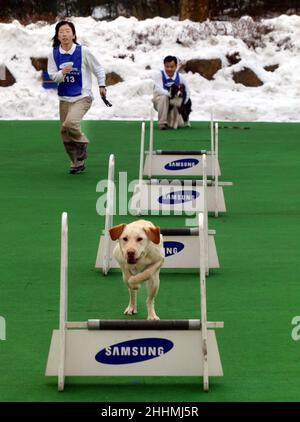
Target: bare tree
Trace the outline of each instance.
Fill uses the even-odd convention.
[[[209,8],[209,0],[181,0],[180,3],[180,20],[191,19],[189,20],[200,22],[204,21],[208,18]]]

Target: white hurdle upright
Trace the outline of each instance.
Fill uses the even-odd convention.
[[[62,240],[60,284],[60,318],[59,329],[53,330],[45,376],[58,376],[58,391],[64,390],[66,376],[203,376],[203,391],[209,391],[209,376],[224,376],[214,328],[223,328],[224,322],[208,322],[206,306],[205,251],[206,245],[204,232],[205,224],[203,213],[199,213],[199,237],[200,291],[201,319],[148,321],[138,320],[111,320],[91,319],[87,321],[69,321],[67,309],[68,275],[68,226],[67,213],[63,213],[62,220]]]
[[[143,172],[142,176],[148,177],[149,179],[154,176],[160,177],[163,176],[171,177],[184,176],[202,176],[203,170],[202,165],[203,167],[202,155],[206,154],[206,160],[207,176],[211,176],[214,178],[221,175],[218,157],[218,137],[215,136],[214,129],[214,123],[212,113],[211,116],[210,129],[211,143],[211,151],[203,150],[154,150],[153,129],[153,109],[152,107],[150,113],[149,136],[149,151],[145,151],[144,144],[141,147],[140,164],[142,161]]]
[[[65,322],[67,318],[67,308],[68,298],[67,294],[68,276],[68,220],[67,213],[63,212],[61,220],[61,250],[60,285],[60,302],[59,325],[59,350],[58,373],[58,390],[63,392],[65,380],[65,365],[66,343],[66,339]]]
[[[114,204],[115,188],[114,178],[115,164],[115,159],[112,153],[109,158],[108,175],[107,197],[105,213],[105,226],[103,238],[103,249],[104,253],[102,256],[102,263],[103,273],[106,275],[109,270],[110,266],[111,256],[110,257],[111,244],[112,242],[109,234],[109,230],[113,225]]]
[[[145,134],[145,122],[143,122],[141,133],[141,146],[139,172],[139,179],[135,186],[129,207],[131,212],[136,215],[149,214],[149,211],[159,213],[167,213],[179,211],[183,213],[188,212],[198,212],[203,211],[203,206],[202,201],[203,195],[204,173],[206,174],[206,167],[204,170],[204,162],[207,158],[206,154],[201,155],[202,165],[202,180],[164,179],[142,179],[142,174],[144,154],[142,152],[144,148]],[[218,175],[216,174],[215,180],[207,180],[207,208],[209,212],[214,212],[215,216],[218,216],[219,212],[226,212],[225,199],[224,200],[223,186],[233,185],[231,182],[219,182]],[[216,138],[218,135],[218,124],[216,122],[214,131]]]
[[[161,232],[164,238],[165,260],[162,268],[177,268],[188,269],[199,268],[198,256],[199,254],[199,244],[198,239],[199,231],[199,227],[193,228],[161,228]],[[100,236],[95,268],[101,268],[105,276],[111,268],[120,268],[113,256],[113,250],[117,241],[112,241],[109,234],[109,230],[113,225],[113,212],[115,208],[114,181],[114,175],[115,159],[112,154],[109,159],[108,180],[107,197],[105,213],[105,228],[103,232]],[[207,251],[208,255],[206,260],[207,276],[210,269],[220,267],[214,238],[215,230],[208,230],[208,223],[206,201],[206,177],[204,174],[204,180],[203,199],[204,205],[203,209],[205,229],[205,236],[207,247]]]

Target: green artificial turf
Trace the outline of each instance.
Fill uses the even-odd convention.
[[[52,329],[58,327],[60,233],[60,213],[65,210],[69,216],[69,320],[84,320],[89,318],[120,319],[128,301],[127,291],[117,271],[104,278],[94,267],[99,238],[105,220],[96,213],[96,202],[101,194],[96,191],[97,182],[106,177],[109,153],[116,155],[116,172],[128,171],[128,182],[138,177],[140,122],[84,121],[84,131],[91,140],[86,174],[74,176],[68,174],[68,161],[60,141],[58,121],[0,121],[1,163],[0,169],[1,191],[0,227],[1,239],[0,282],[0,315],[6,318],[7,340],[0,342],[0,401],[266,401],[298,401],[300,397],[300,343],[291,339],[291,319],[300,313],[300,223],[299,124],[239,123],[250,130],[220,128],[220,161],[222,180],[233,181],[234,186],[223,188],[228,212],[217,219],[209,218],[209,227],[218,230],[215,237],[221,268],[213,271],[207,282],[208,320],[224,321],[226,327],[216,331],[225,377],[210,379],[210,393],[202,393],[202,379],[171,377],[67,378],[65,393],[57,393],[56,379],[44,376]],[[190,270],[187,274],[162,272],[160,290],[156,303],[157,312],[161,319],[200,318],[198,273]],[[154,133],[156,148],[210,148],[208,123],[193,123],[192,128]],[[183,226],[184,217],[155,217],[148,218],[162,226]],[[143,286],[139,294],[139,318],[146,318],[146,291]],[[131,221],[132,216],[117,216],[115,223]]]

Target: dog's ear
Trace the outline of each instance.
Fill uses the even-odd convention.
[[[126,226],[126,224],[122,224],[115,226],[109,229],[109,233],[112,240],[114,241],[118,239],[120,239],[119,238],[124,230]]]
[[[160,227],[146,227],[148,228],[144,228],[144,229],[149,240],[151,240],[153,243],[158,244],[160,243]]]
[[[179,89],[179,88],[174,82],[171,86],[170,90],[171,92],[171,98],[174,98],[177,93]]]

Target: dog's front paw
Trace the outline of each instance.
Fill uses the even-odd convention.
[[[124,314],[125,315],[132,315],[137,314],[137,309],[132,305],[130,305],[125,309]]]
[[[148,318],[146,319],[154,321],[156,320],[160,320],[160,319],[156,314],[155,312],[150,312],[152,313],[148,314]]]

